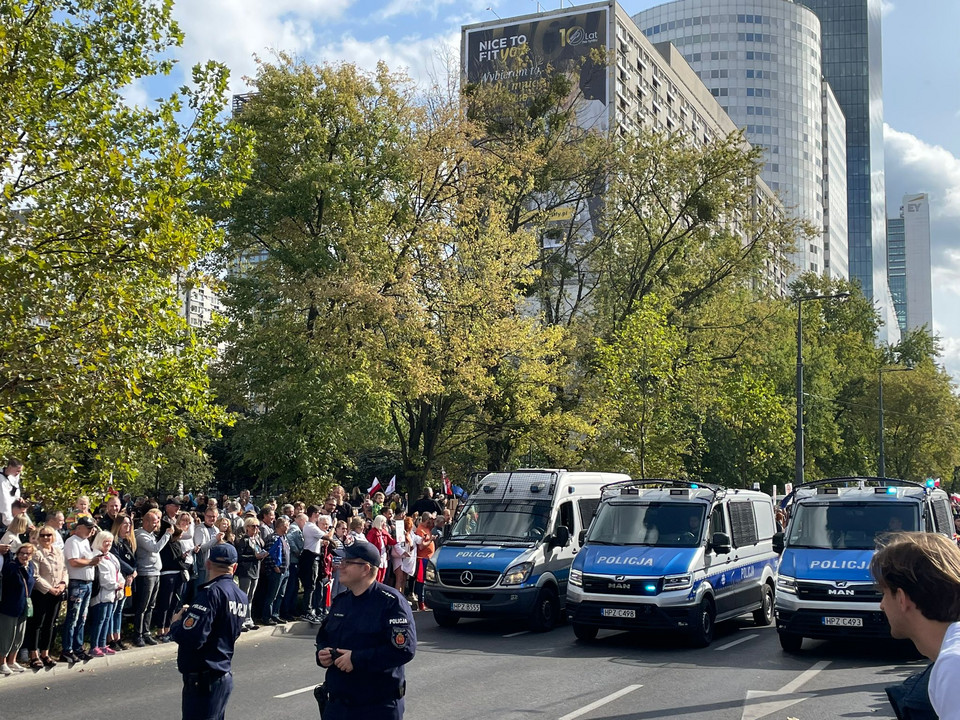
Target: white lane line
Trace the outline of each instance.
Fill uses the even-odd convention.
[[[736,640],[715,648],[715,651],[721,651],[726,650],[730,648],[759,636],[755,634],[745,636]]]
[[[638,689],[644,687],[638,684],[628,686],[618,691],[587,705],[580,709],[563,716],[558,720],[573,720],[617,699]]]
[[[523,631],[516,632],[514,633],[508,634],[501,636],[504,638],[511,638],[531,633],[528,629]]]
[[[818,674],[829,665],[831,661],[819,661],[805,671],[779,690],[776,694],[789,694],[794,692]]]
[[[301,689],[300,689],[277,695],[274,696],[275,699],[283,699],[294,696],[300,694],[313,691],[317,684],[313,684],[309,686]]]

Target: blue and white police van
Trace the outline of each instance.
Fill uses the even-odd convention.
[[[772,542],[776,530],[772,498],[760,492],[678,480],[633,480],[608,486],[572,569],[567,589],[567,612],[578,640],[593,640],[601,629],[626,630],[677,630],[686,634],[695,645],[706,646],[712,641],[715,623],[750,612],[759,626],[772,623],[777,559]]]
[[[778,634],[782,648],[788,652],[800,651],[804,637],[825,639],[860,638],[890,638],[889,625],[879,606],[882,594],[871,575],[869,567],[878,538],[889,532],[906,531],[938,532],[953,538],[954,528],[949,497],[943,490],[902,480],[866,477],[827,478],[802,484],[785,497],[783,505],[790,515],[786,530],[775,538],[775,548],[780,554],[775,611]]]
[[[561,616],[570,566],[580,547],[580,533],[589,523],[600,500],[602,486],[630,477],[614,473],[569,471],[558,469],[520,469],[512,472],[496,472],[486,475],[459,514],[449,537],[433,556],[426,569],[424,601],[441,627],[452,627],[462,618],[497,617],[525,618],[533,631],[545,631],[554,628]]]

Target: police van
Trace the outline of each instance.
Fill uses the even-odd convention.
[[[889,625],[879,606],[882,594],[871,575],[869,568],[878,537],[888,532],[905,531],[938,532],[953,538],[954,529],[949,498],[943,490],[906,481],[865,477],[828,478],[802,484],[786,497],[783,504],[789,515],[787,530],[776,537],[775,549],[781,553],[775,609],[780,644],[786,652],[800,651],[804,637],[825,639],[847,638],[890,637]]]
[[[712,641],[715,623],[752,611],[757,625],[769,625],[773,618],[777,558],[772,542],[776,530],[772,498],[760,492],[678,480],[630,480],[605,487],[602,502],[585,538],[585,544],[573,564],[567,589],[567,611],[577,638],[584,641],[595,639],[600,629],[627,630],[662,629],[682,631],[695,645],[706,646]]]
[[[600,487],[630,476],[604,472],[574,472],[557,469],[520,469],[512,472],[496,472],[486,475],[459,514],[449,537],[433,556],[426,569],[424,599],[440,627],[452,627],[463,617],[510,617],[527,619],[532,631],[545,631],[553,628],[561,616],[570,566],[580,547],[580,532],[589,522],[600,500]]]

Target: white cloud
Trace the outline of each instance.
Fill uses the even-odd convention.
[[[317,42],[316,29],[342,16],[355,0],[274,0],[267,4],[259,0],[205,0],[201,2],[185,2],[176,5],[174,13],[185,35],[183,48],[179,52],[181,73],[189,77],[190,69],[195,63],[211,59],[222,62],[230,68],[232,90],[243,90],[242,76],[253,74],[256,66],[253,55],[267,56],[271,50],[278,49],[298,55],[308,56]]]
[[[894,3],[889,0],[881,0],[881,17],[885,18],[894,11],[896,7]]]
[[[885,168],[889,186],[891,180],[904,188],[904,192],[930,192],[932,219],[960,219],[960,159],[941,146],[931,145],[909,133],[899,131],[885,124],[884,129],[885,155]]]
[[[346,34],[337,42],[318,48],[315,59],[330,62],[343,61],[353,63],[366,70],[374,70],[379,61],[384,61],[391,71],[404,71],[420,86],[425,87],[437,80],[442,81],[448,71],[458,72],[459,32],[427,38],[394,38],[383,36],[367,41]]]

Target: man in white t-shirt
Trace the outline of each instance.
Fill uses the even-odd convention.
[[[69,577],[67,611],[63,627],[61,661],[70,663],[89,660],[91,656],[83,648],[84,630],[92,589],[92,585],[102,554],[92,550],[89,539],[96,531],[93,519],[87,515],[79,518],[72,534],[64,543],[64,557]]]
[[[4,469],[0,473],[0,523],[4,528],[12,522],[13,516],[11,511],[13,502],[21,497],[20,477],[23,465],[22,461],[11,456],[6,462]]]
[[[934,661],[928,684],[928,699],[941,720],[960,720],[960,549],[951,539],[939,534],[923,532],[890,534],[871,561],[871,571],[883,593],[881,608],[888,619],[893,638],[912,640],[919,652]]]

